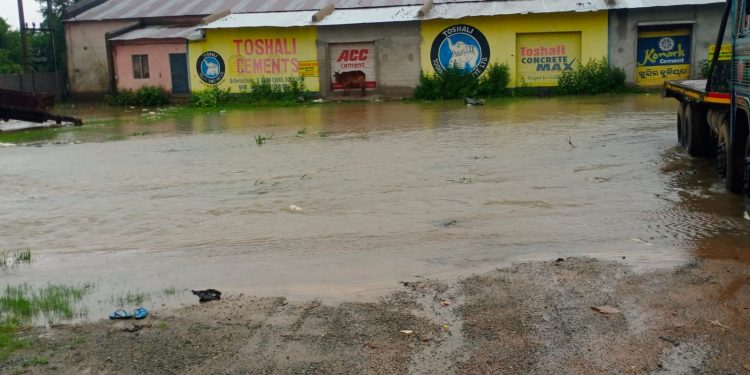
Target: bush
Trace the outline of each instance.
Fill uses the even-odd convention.
[[[169,98],[162,88],[157,86],[143,86],[137,90],[135,94],[139,105],[152,107],[165,105],[169,103]]]
[[[510,67],[506,64],[499,64],[495,63],[490,65],[479,80],[478,94],[481,96],[492,97],[499,97],[507,94],[507,87],[510,81]]]
[[[270,103],[279,104],[290,104],[298,102],[300,97],[305,97],[307,93],[304,86],[304,78],[288,78],[285,83],[279,84],[273,84],[270,78],[261,78],[250,83],[251,91],[244,91],[239,94],[234,96],[230,95],[230,89],[222,90],[215,86],[209,88],[192,94],[190,101],[192,105],[199,107],[213,107],[231,102],[251,104],[266,104]]]
[[[439,99],[452,99],[481,96],[486,97],[498,97],[506,95],[507,91],[507,87],[510,80],[509,67],[507,64],[492,63],[488,68],[483,75],[478,78],[466,73],[461,69],[453,67],[448,68],[441,74],[436,74],[427,75],[421,72],[419,83],[415,91],[415,98],[432,100]]]
[[[201,91],[195,92],[191,95],[190,99],[190,103],[194,106],[201,107],[214,107],[218,105],[223,104],[228,102],[230,98],[229,89],[225,90],[221,90],[216,86],[212,86],[209,88]]]
[[[304,83],[304,78],[288,78],[285,83],[279,84],[273,84],[270,78],[261,78],[251,83],[251,91],[247,91],[240,94],[240,101],[251,104],[270,103],[289,104],[298,102],[300,97],[304,97],[306,94]]]
[[[161,87],[155,86],[143,86],[136,91],[128,90],[121,91],[105,96],[105,101],[112,106],[159,106],[167,104],[169,101],[169,96],[165,93]]]
[[[625,73],[623,69],[610,66],[606,57],[600,59],[591,59],[585,65],[579,66],[577,70],[563,72],[558,81],[557,93],[562,94],[587,94],[592,95],[605,93],[620,92],[625,91]]]

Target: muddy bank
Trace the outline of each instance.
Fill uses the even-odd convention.
[[[524,263],[453,282],[419,279],[405,280],[398,291],[374,303],[344,303],[329,306],[315,301],[294,304],[283,298],[257,298],[241,295],[177,310],[155,311],[144,321],[122,323],[106,321],[25,332],[33,345],[18,352],[0,368],[3,372],[73,374],[98,373],[220,374],[261,373],[299,374],[336,373],[364,374],[407,373],[422,374],[441,373],[474,374],[496,373],[555,374],[608,373],[716,373],[745,374],[750,363],[750,270],[745,264],[723,260],[696,260],[677,269],[638,273],[622,263],[576,258],[555,261]],[[590,309],[597,306],[609,306],[620,312],[605,314]]]

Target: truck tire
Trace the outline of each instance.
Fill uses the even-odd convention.
[[[678,143],[681,147],[685,147],[684,139],[685,129],[684,131],[685,121],[685,111],[686,103],[680,101],[678,105],[677,116],[677,133]]]
[[[742,155],[732,148],[732,143],[729,134],[729,125],[726,118],[720,125],[718,134],[717,151],[717,170],[724,183],[726,189],[734,193],[741,193],[743,190],[744,173],[745,168]]]
[[[708,126],[705,108],[696,103],[691,103],[686,106],[684,120],[685,118],[683,137],[687,153],[691,156],[710,156],[712,150],[711,143],[710,130]]]
[[[744,195],[745,217],[750,219],[750,135],[747,138],[747,143],[745,148],[744,167]]]

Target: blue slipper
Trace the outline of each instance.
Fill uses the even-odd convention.
[[[113,312],[109,315],[109,319],[129,319],[133,317],[125,310],[120,309]]]
[[[148,314],[148,310],[143,307],[138,307],[140,308],[136,308],[133,312],[133,315],[135,319],[141,319],[145,318]]]

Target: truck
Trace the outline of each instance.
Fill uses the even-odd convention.
[[[692,157],[714,157],[717,172],[727,190],[744,196],[744,217],[750,221],[750,141],[749,135],[750,111],[750,0],[727,0],[718,33],[713,53],[710,57],[707,78],[700,80],[687,80],[665,81],[661,96],[678,99],[676,120],[677,138],[679,144]],[[722,54],[722,49],[731,51],[730,55]]]

